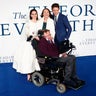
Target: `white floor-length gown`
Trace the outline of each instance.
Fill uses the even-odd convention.
[[[15,71],[22,73],[22,74],[26,74],[34,72],[36,70],[40,70],[39,64],[36,57],[36,53],[31,44],[31,42],[26,41],[27,37],[31,35],[34,37],[37,33],[36,32],[36,24],[34,22],[30,21],[28,21],[30,22],[26,24],[24,34],[23,32],[21,37],[23,37],[23,38],[20,42],[20,46],[19,44],[18,48],[15,53],[14,56],[13,68],[17,70]]]

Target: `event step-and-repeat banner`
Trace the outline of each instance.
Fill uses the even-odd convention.
[[[70,37],[70,41],[76,46],[76,50],[73,51],[73,55],[74,54],[77,56],[83,56],[96,55],[96,0],[73,0],[71,3],[70,0],[14,0],[16,1],[12,0],[5,1],[7,0],[1,0],[0,3],[0,41],[0,63],[13,62],[14,58],[14,54],[18,47],[20,36],[20,35],[23,31],[25,23],[28,21],[29,17],[29,11],[34,8],[38,11],[39,17],[40,19],[40,15],[43,9],[44,8],[46,7],[50,9],[51,11],[51,7],[52,3],[59,3],[60,5],[60,12],[68,16],[68,18],[72,27],[72,33]]]

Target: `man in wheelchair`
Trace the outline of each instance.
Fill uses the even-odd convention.
[[[42,53],[43,54],[48,57],[49,57],[50,60],[50,57],[52,61],[53,59],[54,64],[53,62],[53,66],[52,63],[52,62],[45,65],[45,66],[49,65],[47,66],[51,66],[52,64],[53,67],[57,66],[62,68],[63,70],[62,72],[64,72],[64,74],[62,73],[63,77],[62,75],[63,79],[63,82],[65,85],[75,89],[85,84],[85,81],[79,79],[77,75],[76,74],[76,63],[75,65],[76,61],[76,57],[74,55],[70,55],[65,53],[59,54],[58,49],[54,42],[52,36],[51,38],[50,30],[45,29],[47,30],[42,30],[43,34],[41,39],[40,39],[38,44],[38,48]]]

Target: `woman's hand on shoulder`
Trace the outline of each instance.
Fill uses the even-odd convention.
[[[39,41],[40,40],[38,36],[34,37],[35,39]]]

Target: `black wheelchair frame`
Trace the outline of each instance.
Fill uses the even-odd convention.
[[[54,65],[52,64],[54,61],[52,59],[53,58],[50,58],[51,60],[50,60],[46,62],[44,63],[46,64],[42,64],[38,63],[40,64],[41,71],[35,71],[33,74],[32,72],[31,79],[34,84],[35,85],[39,87],[43,85],[44,84],[50,84],[48,83],[56,84],[56,88],[59,93],[64,93],[66,91],[66,87],[63,82],[64,80],[64,76],[63,78],[64,74],[64,68],[60,67],[53,66],[47,66],[48,64],[52,65],[50,64]]]
[[[49,65],[53,65],[56,59],[57,58],[52,58],[42,55],[44,56],[37,55],[37,58],[40,65],[41,71],[36,71],[32,73],[31,77],[31,81],[32,81],[34,85],[38,86],[39,87],[44,85],[42,84],[47,84],[51,83],[56,85],[56,88],[59,93],[64,93],[66,90],[66,85],[63,83],[64,79],[64,68],[56,66],[47,66]],[[69,51],[68,52],[69,55],[71,53],[73,48],[76,48],[72,45],[73,44],[68,42],[69,46],[69,49],[65,51]],[[37,42],[34,43],[36,44],[35,48],[33,44],[33,48],[37,51],[37,49],[39,48],[36,48],[37,44]],[[38,52],[40,53],[41,52],[39,51],[35,53],[39,53]]]

